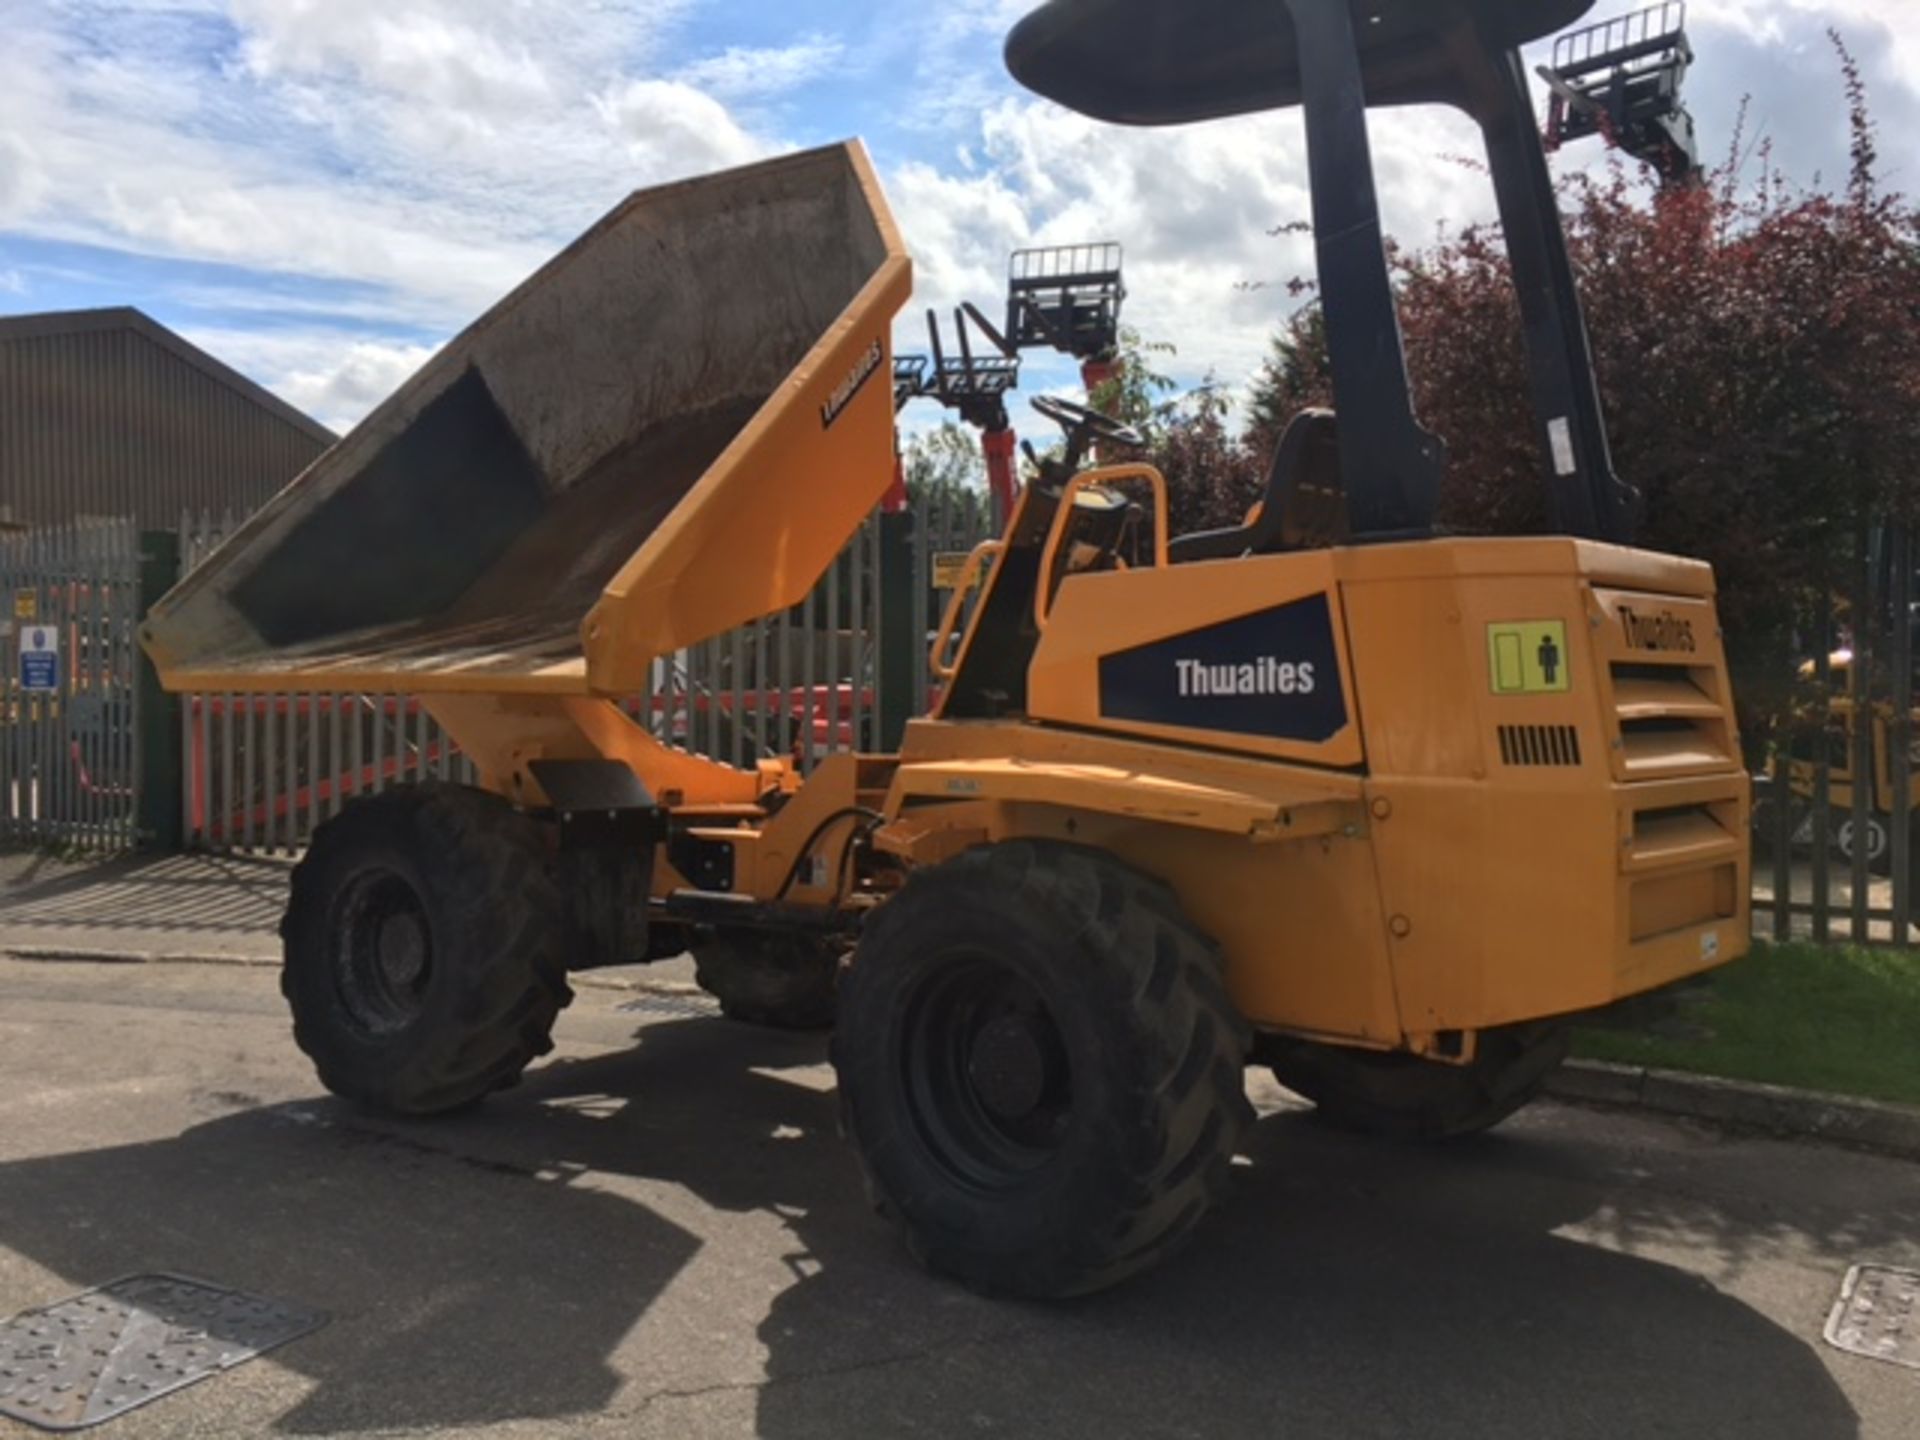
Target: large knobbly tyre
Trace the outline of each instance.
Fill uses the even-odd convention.
[[[1566,1025],[1548,1022],[1481,1032],[1474,1059],[1466,1065],[1450,1065],[1404,1054],[1384,1054],[1347,1047],[1274,1038],[1263,1042],[1259,1053],[1282,1084],[1313,1102],[1324,1119],[1344,1128],[1399,1139],[1434,1140],[1479,1133],[1499,1123],[1536,1098],[1569,1051],[1570,1031]]]
[[[877,1205],[896,1220],[922,1263],[987,1292],[1049,1298],[1090,1292],[1115,1283],[1171,1254],[1226,1191],[1235,1146],[1252,1114],[1243,1089],[1248,1031],[1223,990],[1219,951],[1187,922],[1168,888],[1095,850],[1023,841],[979,848],[917,874],[869,920],[842,988],[833,1052],[847,1129],[860,1152]]]
[[[292,1008],[296,1041],[315,1063],[321,1081],[336,1094],[392,1113],[425,1114],[455,1109],[516,1082],[529,1061],[549,1051],[556,1014],[573,998],[565,980],[565,917],[541,827],[495,796],[465,787],[434,784],[399,788],[354,803],[319,829],[293,875],[290,901],[281,925],[285,959],[281,987]]]
[[[805,936],[743,930],[721,930],[693,946],[697,983],[718,1000],[724,1016],[751,1025],[790,1030],[830,1029],[834,1023],[841,949],[830,943]]]

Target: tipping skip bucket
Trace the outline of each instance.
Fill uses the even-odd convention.
[[[474,324],[278,496],[154,609],[142,637],[168,687],[177,690],[381,690],[614,694],[641,688],[652,658],[800,602],[890,485],[894,463],[889,326],[911,290],[910,266],[864,151],[852,142],[635,194]]]

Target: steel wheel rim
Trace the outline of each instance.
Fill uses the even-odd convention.
[[[1039,990],[1006,963],[977,952],[950,957],[909,999],[896,1053],[896,1069],[914,1132],[925,1150],[957,1181],[980,1192],[1000,1191],[1019,1184],[1050,1164],[1061,1151],[1071,1127],[1073,1108],[1072,1068],[1063,1035]]]
[[[386,1037],[404,1030],[422,1014],[434,971],[431,931],[424,902],[411,883],[393,870],[373,869],[358,874],[343,888],[330,930],[335,939],[334,975],[340,1000],[351,1023],[367,1037]]]

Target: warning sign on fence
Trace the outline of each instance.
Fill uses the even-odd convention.
[[[27,625],[20,631],[20,675],[22,689],[29,692],[58,692],[60,679],[58,630],[50,626]]]
[[[933,587],[940,590],[954,590],[960,586],[969,556],[967,552],[941,553],[933,555]]]
[[[13,616],[15,620],[32,622],[38,618],[38,595],[36,589],[19,589],[14,593],[13,608]]]

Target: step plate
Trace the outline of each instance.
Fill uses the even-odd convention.
[[[0,1414],[51,1432],[86,1429],[244,1362],[325,1325],[324,1313],[166,1273],[132,1276],[0,1323]]]
[[[1849,1271],[1840,1296],[1831,1313],[1824,1331],[1827,1342],[1842,1351],[1920,1371],[1920,1271],[1862,1264]]]

